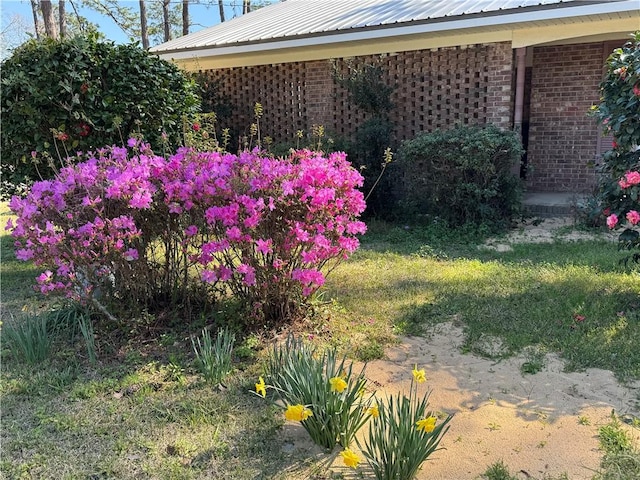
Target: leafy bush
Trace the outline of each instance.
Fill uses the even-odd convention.
[[[521,185],[519,180],[511,171],[512,167],[519,162],[523,152],[520,140],[515,132],[503,131],[494,126],[459,126],[451,130],[420,134],[413,139],[403,142],[398,154],[398,167],[402,173],[401,185],[403,210],[410,215],[418,214],[436,216],[455,226],[471,223],[501,227],[508,223],[512,217],[521,211]]]
[[[2,63],[1,112],[2,116],[1,151],[3,165],[14,165],[14,172],[4,168],[3,174],[12,175],[11,184],[18,184],[26,178],[31,181],[50,178],[58,167],[52,168],[53,159],[63,158],[78,150],[86,151],[107,145],[120,144],[133,133],[140,133],[156,148],[168,143],[173,148],[181,142],[182,116],[196,111],[199,104],[196,83],[187,77],[174,65],[134,45],[120,45],[99,41],[93,36],[83,37],[79,36],[61,40],[46,39],[29,41],[15,50],[12,56]],[[33,158],[29,152],[38,152]]]
[[[605,132],[614,135],[614,148],[605,154],[602,171],[601,194],[606,207],[603,213],[607,216],[607,224],[611,229],[618,228],[622,229],[619,239],[621,248],[635,249],[640,247],[640,233],[637,229],[640,219],[640,133],[640,32],[636,32],[633,42],[628,42],[621,48],[614,50],[607,60],[605,78],[601,84],[601,102],[595,109],[595,114],[604,127]],[[640,254],[636,253],[631,258],[640,262]]]
[[[183,147],[167,160],[154,154],[149,145],[130,138],[128,148],[110,147],[86,155],[84,162],[63,168],[54,180],[37,182],[25,198],[13,197],[9,206],[19,219],[7,224],[17,242],[16,258],[33,261],[46,269],[36,280],[42,293],[61,292],[69,297],[94,304],[103,314],[110,315],[104,301],[123,309],[155,308],[164,304],[183,305],[229,289],[248,309],[245,322],[260,325],[292,320],[302,312],[307,298],[324,283],[323,268],[334,266],[360,245],[356,236],[367,229],[357,218],[365,206],[359,187],[363,177],[346,162],[345,154],[335,153],[326,157],[310,151],[299,151],[279,160],[263,155],[257,150],[237,155],[196,151]]]

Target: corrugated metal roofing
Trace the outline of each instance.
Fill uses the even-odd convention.
[[[495,15],[579,5],[623,1],[616,0],[585,1],[581,0],[308,0],[287,0],[257,10],[231,20],[151,48],[155,52],[164,52],[238,45],[347,32],[358,30],[392,27],[410,23],[446,21],[477,16]]]

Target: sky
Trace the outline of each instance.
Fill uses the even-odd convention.
[[[2,37],[0,38],[1,58],[8,56],[9,51],[30,38],[29,34],[34,31],[30,0],[0,0],[1,26]],[[191,0],[189,9],[192,25],[189,32],[193,32],[219,23],[220,19],[217,4],[213,6],[204,5],[205,1]],[[115,23],[109,17],[101,15],[90,9],[79,7],[79,13],[90,21],[98,24],[101,31],[105,34],[106,38],[117,43],[128,43],[129,39]],[[242,0],[224,0],[226,18],[230,19],[241,14],[242,10]],[[139,0],[132,0],[118,2],[138,11],[139,5]],[[72,8],[68,0],[66,4],[66,12],[71,12]],[[75,0],[76,7],[82,4],[81,0]],[[181,3],[181,0],[170,0],[174,3]],[[52,0],[53,5],[57,5],[57,0]]]

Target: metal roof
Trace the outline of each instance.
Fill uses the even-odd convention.
[[[540,12],[555,14],[570,7],[585,7],[606,12],[615,10],[616,4],[629,4],[629,0],[352,0],[286,0],[257,10],[225,22],[153,47],[151,51],[163,54],[175,52],[276,42],[295,39],[324,37],[331,35],[386,29],[414,25],[439,23],[463,20],[481,25],[488,17]]]

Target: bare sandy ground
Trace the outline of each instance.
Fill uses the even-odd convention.
[[[517,478],[541,480],[546,477],[565,474],[572,480],[591,479],[598,470],[602,456],[598,443],[598,428],[611,420],[612,412],[629,417],[640,417],[640,384],[624,386],[618,383],[611,372],[597,369],[570,373],[564,371],[562,359],[548,355],[544,369],[534,375],[522,374],[520,367],[527,359],[519,357],[497,362],[460,352],[464,334],[460,328],[451,323],[442,325],[429,337],[404,337],[399,345],[387,349],[385,359],[369,362],[366,375],[376,386],[379,397],[401,391],[408,392],[414,364],[425,369],[428,381],[420,385],[421,391],[431,390],[430,407],[435,411],[455,415],[441,444],[442,449],[432,455],[417,475],[418,480],[469,480],[481,478],[488,466],[501,460]],[[557,236],[556,229],[570,224],[570,219],[549,219],[537,226],[529,225],[516,230],[507,238],[490,243],[493,247],[507,248],[510,243],[520,241],[550,241]],[[301,426],[289,424],[284,427],[285,450],[292,454],[305,452],[320,461],[327,456],[312,446]],[[290,478],[373,478],[364,466],[358,472],[345,468],[336,452],[325,460],[333,474],[294,475]],[[567,239],[579,239],[585,233],[569,232],[564,228]],[[629,428],[632,435],[638,437],[637,430]]]

